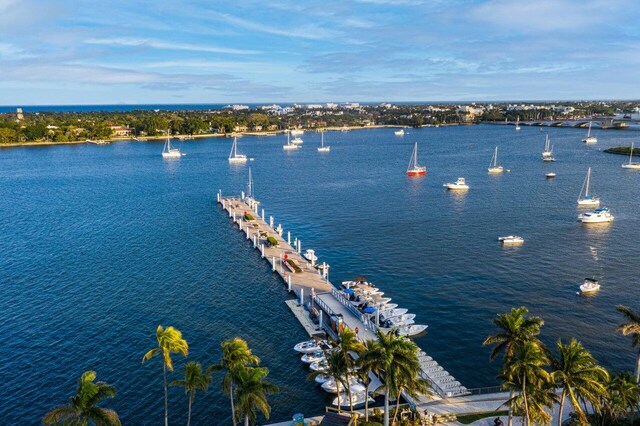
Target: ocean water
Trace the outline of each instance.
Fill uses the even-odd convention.
[[[319,135],[306,133],[302,150],[283,152],[284,137],[240,137],[238,150],[256,159],[244,165],[228,165],[229,139],[204,139],[180,143],[187,156],[177,161],[162,161],[162,142],[122,142],[105,146],[85,145],[0,149],[0,339],[0,414],[3,424],[35,424],[50,407],[67,402],[82,371],[93,369],[119,391],[110,403],[126,424],[160,424],[163,415],[160,359],[141,365],[142,354],[154,346],[157,324],[177,326],[191,345],[190,359],[208,365],[218,361],[220,341],[235,336],[244,337],[271,372],[269,378],[282,389],[272,400],[272,420],[286,420],[294,413],[321,414],[328,398],[306,378],[307,370],[290,348],[307,336],[283,302],[288,297],[284,286],[215,202],[215,193],[237,194],[245,188],[251,166],[257,195],[269,215],[330,264],[333,283],[364,274],[430,330],[415,341],[467,387],[494,386],[498,364],[488,362],[489,349],[481,346],[495,314],[523,304],[546,321],[541,338],[550,345],[559,338],[577,337],[610,369],[632,369],[635,355],[628,339],[614,333],[620,319],[614,305],[622,303],[639,309],[639,174],[619,168],[626,158],[600,152],[608,146],[628,145],[640,135],[634,131],[594,131],[600,142],[594,146],[582,145],[583,129],[548,129],[558,162],[545,165],[540,158],[545,133],[534,127],[475,126],[410,129],[403,138],[386,128],[324,134],[331,153],[318,154]],[[593,168],[592,189],[617,218],[612,225],[586,227],[578,224],[576,202],[588,166]],[[221,394],[218,375],[208,393],[195,397],[194,424],[228,424],[229,400]],[[185,422],[187,399],[181,389],[170,389],[171,423]],[[427,177],[409,179],[404,173],[415,141],[419,143],[419,160],[428,167]],[[603,290],[594,298],[578,297],[576,291],[584,276],[600,278]],[[441,184],[463,176],[472,188],[465,194],[447,193]],[[495,145],[508,174],[489,176],[486,171]],[[511,234],[522,235],[527,242],[519,248],[502,248],[496,237]],[[172,379],[178,379],[185,360],[176,356]],[[554,180],[545,180],[547,170],[558,173]]]

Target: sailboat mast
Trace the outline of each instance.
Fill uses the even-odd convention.
[[[253,198],[253,187],[251,167],[249,169],[248,192],[249,197]]]
[[[587,175],[585,193],[585,197],[588,197],[589,193],[590,180],[591,168],[589,168],[588,171]]]
[[[591,128],[592,124],[591,120],[589,123],[588,132],[587,138],[590,137]]]
[[[632,160],[634,145],[633,141],[632,143],[630,152],[629,163],[630,165],[632,162]]]
[[[321,134],[321,146],[324,147],[324,131],[322,131]]]

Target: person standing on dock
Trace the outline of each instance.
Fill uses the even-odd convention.
[[[357,337],[359,334],[359,328],[357,327],[355,327],[355,333]]]

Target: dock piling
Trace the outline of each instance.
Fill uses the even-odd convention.
[[[302,287],[300,290],[300,303],[301,305],[304,304],[304,290]]]
[[[255,233],[253,236],[253,240],[254,248],[258,247],[257,246],[257,236]]]
[[[291,244],[291,235],[289,230],[287,233],[287,242],[290,246]]]
[[[273,216],[269,216],[269,225],[272,229],[274,224],[274,220]]]
[[[245,198],[245,194],[243,190],[241,193],[241,198],[244,202]]]
[[[272,256],[272,271],[276,272],[276,265],[275,256]]]
[[[291,276],[289,275],[287,276],[288,292],[291,292]]]
[[[261,210],[261,215],[263,222],[265,218],[265,213],[264,208]]]
[[[264,244],[261,244],[261,258],[263,258],[264,260],[265,256],[264,250],[265,250]]]

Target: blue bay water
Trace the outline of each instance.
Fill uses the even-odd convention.
[[[467,387],[493,386],[498,365],[487,362],[489,350],[480,344],[492,329],[491,318],[513,306],[525,305],[546,320],[542,339],[550,345],[558,338],[578,337],[607,368],[632,369],[635,355],[628,339],[614,333],[620,318],[614,306],[622,302],[638,309],[639,174],[619,168],[626,158],[599,152],[609,146],[629,145],[639,134],[633,131],[595,131],[600,143],[588,147],[580,142],[584,129],[548,129],[558,162],[545,165],[540,159],[545,133],[526,126],[517,134],[512,127],[482,126],[411,129],[400,139],[389,128],[327,133],[324,140],[333,150],[328,154],[318,154],[319,134],[304,134],[304,148],[295,152],[282,151],[283,136],[239,138],[239,150],[256,159],[243,166],[230,166],[227,161],[231,139],[204,139],[180,144],[188,155],[177,162],[161,160],[162,142],[0,149],[0,281],[3,287],[0,296],[0,417],[8,424],[35,424],[50,407],[67,402],[82,371],[92,369],[119,390],[111,404],[126,424],[159,424],[163,416],[160,360],[141,365],[142,355],[154,345],[157,324],[178,326],[192,347],[189,358],[207,365],[218,361],[220,341],[238,335],[244,337],[270,370],[270,377],[283,391],[272,399],[272,420],[287,420],[292,413],[320,414],[327,400],[325,394],[305,379],[308,372],[290,348],[307,336],[282,301],[288,297],[283,285],[215,203],[216,190],[235,195],[245,188],[249,165],[253,172],[256,194],[269,214],[331,265],[331,280],[337,282],[363,274],[430,328],[415,341]],[[592,187],[617,218],[611,226],[585,227],[576,222],[576,200],[588,166],[593,168]],[[210,391],[195,398],[194,423],[229,422],[228,400],[219,392],[219,375]],[[425,178],[407,178],[404,173],[415,141],[420,142],[419,158],[429,169]],[[600,277],[603,289],[594,299],[575,296],[578,285],[587,276]],[[185,421],[186,398],[180,389],[170,389],[172,423]],[[500,162],[512,172],[490,177],[485,173],[495,145],[500,146]],[[472,189],[466,194],[447,193],[441,184],[463,175]],[[498,235],[519,234],[527,240],[521,248],[505,249],[497,244]],[[557,179],[545,180],[546,171],[556,171]],[[177,357],[175,379],[185,361]]]

